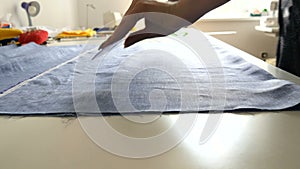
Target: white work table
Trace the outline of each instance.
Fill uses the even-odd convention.
[[[299,158],[300,154],[300,111],[266,111],[264,112],[245,112],[241,114],[223,113],[221,121],[212,137],[204,144],[199,144],[199,137],[207,118],[214,115],[208,114],[199,114],[198,119],[194,127],[184,141],[166,153],[150,158],[136,159],[121,157],[110,153],[102,149],[90,139],[81,127],[78,118],[72,117],[14,117],[0,116],[0,133],[1,137],[0,146],[0,168],[7,169],[80,169],[112,169],[116,168],[133,169],[152,169],[156,168],[169,169],[273,169],[300,169],[300,162]],[[139,137],[150,136],[160,132],[170,125],[170,121],[179,115],[161,115],[158,119],[150,128],[146,128],[125,119],[121,116],[109,116],[104,118],[116,129],[125,135]],[[300,84],[300,80],[296,77],[267,64],[264,62],[249,55],[245,59],[255,64],[268,71],[277,77],[287,79]],[[191,116],[191,114],[187,114],[183,116]]]

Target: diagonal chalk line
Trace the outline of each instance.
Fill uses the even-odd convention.
[[[32,81],[37,79],[38,78],[43,76],[48,73],[52,72],[52,71],[57,69],[65,65],[70,62],[74,61],[79,58],[86,54],[86,53],[91,52],[95,50],[97,50],[97,48],[93,48],[91,49],[86,51],[82,53],[81,53],[77,56],[58,65],[47,70],[37,75],[22,82],[7,90],[1,94],[0,93],[0,98],[5,96],[11,93],[16,90]]]

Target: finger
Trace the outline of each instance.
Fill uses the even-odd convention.
[[[112,43],[112,41],[111,43],[109,39],[107,40],[100,45],[98,49],[99,50],[106,48],[108,46],[110,46],[108,45]]]
[[[120,23],[110,38],[100,45],[98,49],[103,49],[108,46],[120,40],[126,36],[127,34],[135,25],[142,17],[143,19],[143,14],[141,13],[144,9],[143,0],[133,0],[133,1],[129,8],[126,12]]]
[[[125,41],[124,46],[126,48],[133,45],[134,44],[143,40],[157,37],[161,37],[166,36],[161,34],[155,33],[147,33],[143,30],[141,31],[135,32],[135,33],[130,35]],[[138,33],[139,32],[141,33]]]
[[[120,23],[119,25],[114,32],[110,37],[110,38],[105,41],[105,42],[100,45],[99,50],[104,48],[120,40],[125,37],[130,30],[134,27],[138,20],[142,17],[141,14],[134,14],[136,15],[128,16],[124,16],[124,17]]]

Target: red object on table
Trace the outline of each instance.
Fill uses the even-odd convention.
[[[48,36],[48,32],[43,30],[33,30],[35,31],[26,32],[20,35],[19,40],[20,43],[22,44],[26,44],[32,42],[34,42],[38,44],[43,44],[46,40],[47,42]]]

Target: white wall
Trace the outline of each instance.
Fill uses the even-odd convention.
[[[118,11],[124,13],[129,6],[132,0],[35,0],[41,3],[41,12],[38,16],[33,18],[33,24],[36,25],[50,26],[58,28],[69,26],[70,27],[86,27],[87,21],[87,12],[86,4],[94,4],[96,8],[95,10],[89,8],[89,26],[103,26],[103,13],[109,11]],[[25,11],[21,7],[21,2],[25,1],[29,2],[32,0],[0,0],[0,18],[10,12],[13,15],[12,20],[16,26],[27,26],[28,24]]]
[[[20,15],[18,15],[19,11],[18,12],[18,8],[22,8],[19,5],[19,0],[0,0],[0,18],[4,17],[5,15],[6,17],[6,14],[10,13],[12,14],[12,18],[11,18],[15,25],[16,24],[18,27],[21,24],[20,21],[21,23],[20,19]]]
[[[109,11],[116,11],[124,13],[130,4],[132,0],[78,0],[79,16],[79,22],[80,26],[84,27],[89,26],[87,27],[102,26],[103,24],[103,19],[102,17],[104,12]],[[242,17],[249,16],[249,13],[255,9],[262,10],[266,7],[268,10],[271,0],[231,0],[231,1],[206,15],[205,17],[211,18],[214,17]],[[87,9],[86,4],[92,4],[96,7],[96,11],[90,8],[87,15]],[[86,16],[89,15],[89,17]]]
[[[132,0],[78,0],[79,18],[79,25],[83,27],[87,27],[87,23],[89,24],[88,26],[90,27],[94,27],[99,26],[97,27],[103,26],[103,13],[107,12],[108,11],[117,11],[123,13],[124,13],[129,6]],[[90,8],[89,7],[88,20],[87,22],[87,9],[86,5],[88,4],[92,4],[97,8],[94,10]]]
[[[269,10],[270,4],[272,0],[232,0],[230,1],[224,5],[208,13],[205,17],[211,18],[216,17],[242,17],[249,16],[250,12],[251,12],[256,9],[260,10],[261,11],[266,8],[267,9]]]
[[[77,0],[35,0],[41,3],[41,13],[36,17],[32,18],[33,24],[37,26],[49,26],[53,27],[60,28],[68,26],[72,27],[76,27],[79,25]],[[0,0],[0,18],[8,13],[10,13],[13,15],[12,20],[16,26],[27,26],[28,24],[27,17],[24,9],[21,8],[21,2],[30,2],[30,0],[26,1],[27,0]]]
[[[56,27],[63,27],[67,26],[74,27],[80,26],[82,27],[86,27],[88,22],[90,27],[103,25],[103,13],[109,11],[118,11],[124,13],[130,4],[132,0],[36,0],[41,3],[42,7],[41,14],[33,19],[33,23],[36,25],[46,25]],[[231,17],[234,15],[239,15],[242,13],[246,13],[250,10],[255,8],[260,9],[267,8],[269,3],[272,0],[231,0],[230,2],[214,11],[208,14],[209,17],[215,17],[228,15]],[[27,21],[25,12],[20,6],[22,0],[0,0],[0,18],[7,13],[12,13],[14,23],[18,26],[23,26],[27,25]],[[87,9],[86,4],[94,4],[97,10],[89,9],[89,17],[87,22]]]

